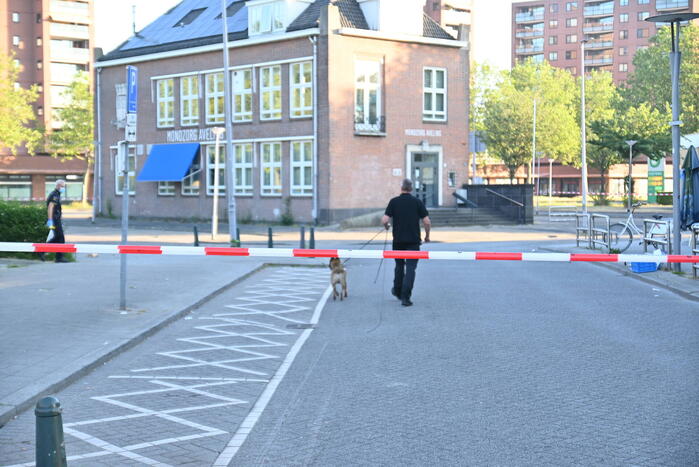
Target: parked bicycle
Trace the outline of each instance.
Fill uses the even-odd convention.
[[[632,207],[625,222],[612,224],[609,230],[611,236],[610,241],[611,248],[613,248],[623,252],[627,250],[633,241],[634,235],[641,238],[640,245],[644,240],[644,231],[636,224],[633,216],[636,209],[641,206],[648,203],[643,202],[635,202]],[[672,229],[670,220],[668,225],[658,224],[653,225],[648,233],[650,239],[657,237],[659,241],[667,237],[668,229]],[[651,246],[661,249],[665,253],[666,248],[664,243],[649,241]],[[662,215],[652,215],[655,220],[662,220]]]

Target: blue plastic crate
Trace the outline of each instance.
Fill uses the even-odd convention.
[[[639,273],[652,272],[657,271],[658,264],[654,262],[645,263],[647,262],[631,262],[631,268],[632,272]]]

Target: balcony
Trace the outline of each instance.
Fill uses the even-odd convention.
[[[613,30],[613,23],[601,23],[587,24],[583,26],[583,30],[585,34],[601,33],[608,32]]]
[[[521,30],[516,32],[515,37],[518,38],[525,38],[538,37],[543,36],[545,30],[541,29],[531,29],[529,30]]]
[[[377,117],[366,119],[362,119],[360,115],[356,115],[354,121],[355,135],[362,136],[386,136],[385,116]]]
[[[50,5],[49,14],[54,21],[64,21],[74,23],[90,23],[89,9],[89,5],[86,3],[61,0],[51,0]]]
[[[516,54],[531,54],[542,53],[544,48],[543,45],[538,46],[516,47]]]
[[[656,9],[659,11],[667,10],[686,9],[689,7],[689,0],[656,0]]]
[[[586,49],[595,49],[593,50],[608,49],[613,48],[613,41],[589,41],[585,46]]]
[[[612,6],[598,7],[584,7],[584,17],[597,17],[612,16],[614,13],[614,9],[613,4]]]
[[[90,50],[86,48],[60,47],[51,48],[50,57],[52,61],[75,63],[86,63],[90,61]]]
[[[516,23],[538,22],[543,21],[544,17],[544,11],[534,13],[520,13],[516,14],[515,19]]]
[[[599,57],[587,59],[584,60],[586,66],[600,66],[611,65],[613,62],[613,57],[609,56],[602,56],[604,57]]]
[[[49,31],[52,38],[57,38],[81,39],[85,40],[89,39],[89,28],[85,25],[79,25],[60,23],[52,23],[50,24]]]

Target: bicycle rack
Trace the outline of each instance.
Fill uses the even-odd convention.
[[[699,255],[699,223],[694,223],[691,227],[692,236],[691,239],[691,245],[692,255]],[[693,274],[693,278],[696,279],[699,277],[699,263],[693,263],[692,266]]]
[[[672,229],[669,221],[663,221],[651,219],[643,219],[643,245],[644,253],[648,253],[648,245],[652,243],[658,245],[666,245],[666,254],[672,254],[671,231]],[[664,234],[654,234],[652,233],[654,229],[660,230]]]
[[[584,236],[586,240],[588,248],[591,248],[591,240],[590,229],[591,223],[590,218],[590,214],[584,213],[575,213],[576,223],[576,247],[580,246],[581,236]]]
[[[589,241],[592,249],[596,249],[597,244],[598,245],[605,247],[608,253],[611,249],[610,220],[609,215],[593,214],[589,216]]]

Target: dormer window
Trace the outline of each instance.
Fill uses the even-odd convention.
[[[268,1],[270,2],[260,3],[248,6],[249,20],[249,35],[256,35],[268,33],[281,32],[285,30],[284,21],[284,2],[280,1]]]

